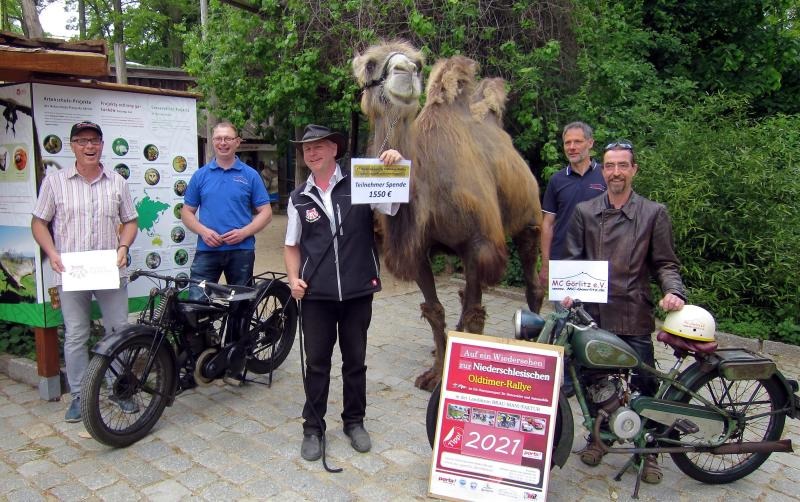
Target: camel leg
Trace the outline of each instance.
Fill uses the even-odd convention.
[[[518,251],[523,269],[524,277],[526,286],[525,291],[527,304],[531,311],[538,313],[542,305],[544,294],[544,290],[539,281],[536,272],[536,265],[538,260],[540,245],[540,227],[533,224],[529,224],[522,230],[512,237],[512,239]]]
[[[482,288],[479,270],[475,258],[464,256],[462,258],[464,265],[466,283],[461,296],[462,310],[459,322],[457,326],[458,331],[473,333],[482,335],[486,316],[485,308],[481,305],[482,297]]]
[[[415,379],[415,386],[421,389],[431,391],[440,382],[442,374],[446,340],[445,329],[445,311],[439,300],[436,292],[435,281],[430,265],[426,261],[425,266],[421,266],[416,282],[426,301],[420,305],[422,317],[426,319],[430,325],[432,330],[434,343],[434,365]]]

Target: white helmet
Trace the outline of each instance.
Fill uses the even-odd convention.
[[[661,329],[667,332],[674,335],[685,338],[705,342],[713,342],[715,339],[715,321],[712,315],[707,311],[699,306],[691,305],[684,305],[682,309],[676,311],[672,311],[667,314]]]

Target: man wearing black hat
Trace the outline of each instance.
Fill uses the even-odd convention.
[[[83,377],[88,365],[87,343],[90,335],[91,303],[93,295],[101,308],[106,335],[127,323],[128,311],[127,278],[126,264],[128,251],[137,235],[137,214],[125,179],[117,173],[104,167],[100,161],[103,148],[102,130],[96,123],[85,121],[73,125],[70,134],[70,145],[76,159],[75,166],[46,176],[42,182],[31,225],[34,238],[49,259],[53,273],[53,282],[58,288],[65,329],[64,352],[68,381],[73,400],[65,415],[66,422],[77,422],[81,420],[79,396]],[[120,286],[115,289],[88,291],[62,291],[61,275],[65,270],[61,257],[61,253],[116,249],[117,255],[116,263],[119,268]],[[117,403],[124,413],[135,413],[139,410],[133,401],[121,401]]]
[[[346,137],[325,127],[313,124],[306,127],[302,139],[294,142],[311,172],[309,179],[292,192],[287,210],[288,221],[284,257],[293,297],[299,301],[306,356],[306,401],[302,414],[304,419],[301,458],[311,461],[321,458],[330,378],[332,352],[338,336],[342,359],[343,403],[342,419],[344,432],[351,440],[351,447],[362,453],[371,450],[371,440],[364,426],[366,406],[366,367],[365,362],[368,328],[371,320],[373,295],[381,289],[378,255],[373,232],[373,208],[388,215],[397,212],[397,204],[351,205],[350,172],[335,162],[346,153]],[[386,150],[379,158],[386,164],[398,163],[403,158],[396,150]]]

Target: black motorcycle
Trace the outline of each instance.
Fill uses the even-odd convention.
[[[274,370],[287,358],[293,344],[297,323],[297,307],[288,285],[281,280],[285,275],[270,272],[254,277],[253,286],[230,286],[137,270],[131,274],[130,281],[143,277],[151,278],[156,286],[150,292],[146,308],[140,313],[137,322],[101,339],[94,347],[81,392],[81,411],[85,427],[94,439],[109,446],[125,447],[146,436],[164,411],[182,391],[222,378],[228,383],[239,385],[249,380],[246,373],[269,374],[269,385]],[[203,300],[188,300],[185,292],[191,285],[203,292]]]

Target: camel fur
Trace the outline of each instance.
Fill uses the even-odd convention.
[[[385,264],[390,272],[401,279],[416,281],[423,295],[422,315],[432,327],[435,349],[434,366],[417,378],[416,386],[431,390],[441,379],[445,342],[445,313],[437,295],[429,257],[439,252],[457,255],[463,264],[466,282],[462,296],[462,310],[456,330],[482,333],[486,316],[481,300],[483,287],[496,284],[502,279],[508,259],[505,236],[510,235],[518,248],[526,281],[526,298],[529,308],[538,313],[542,303],[543,291],[535,274],[542,218],[538,184],[524,160],[514,148],[511,138],[501,127],[506,98],[505,83],[502,79],[484,79],[477,83],[478,63],[461,55],[439,60],[432,68],[426,91],[426,105],[419,111],[423,55],[406,42],[396,41],[371,47],[353,60],[353,72],[362,90],[361,109],[369,119],[371,131],[368,155],[377,156],[385,149],[394,148],[412,161],[410,203],[402,205],[396,216],[381,218]]]

